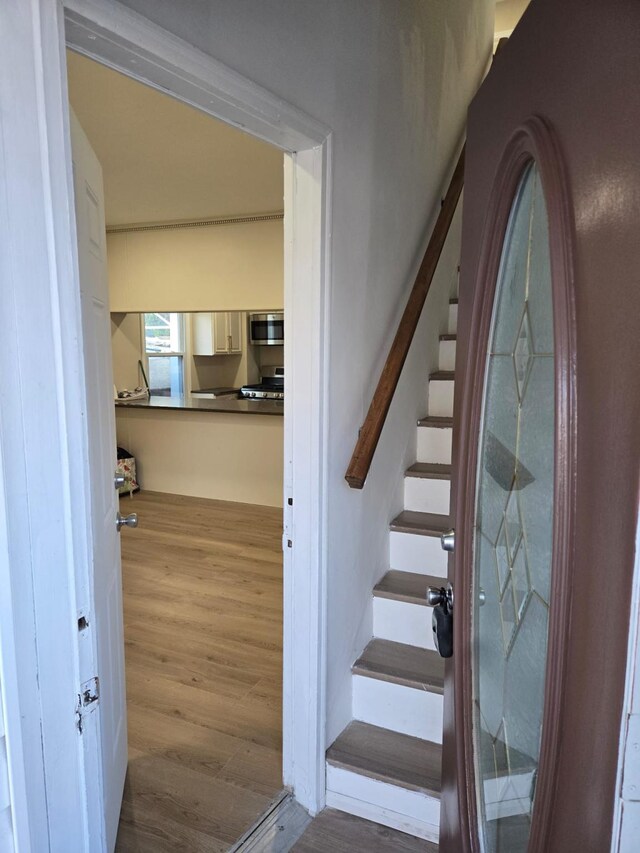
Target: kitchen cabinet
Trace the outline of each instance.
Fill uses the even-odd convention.
[[[192,347],[194,355],[203,356],[238,354],[242,353],[243,337],[242,333],[243,317],[243,312],[197,312],[192,315]]]

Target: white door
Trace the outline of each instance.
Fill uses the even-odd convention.
[[[71,132],[82,312],[90,460],[89,472],[92,507],[93,567],[93,621],[97,650],[97,670],[100,697],[96,709],[100,716],[103,800],[108,851],[114,850],[127,763],[127,742],[121,571],[119,538],[116,527],[118,501],[114,483],[116,455],[115,416],[114,412],[103,188],[101,167],[77,119],[71,113]]]
[[[229,347],[227,314],[223,312],[216,312],[212,314],[213,324],[214,352],[217,354],[225,354],[229,352]]]
[[[228,315],[229,352],[234,353],[242,353],[242,320],[244,315],[240,312],[230,312]]]

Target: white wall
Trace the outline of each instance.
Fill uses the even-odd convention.
[[[142,340],[140,314],[111,313],[111,346],[114,384],[118,390],[132,389],[144,383],[139,373],[138,360],[142,359]]]
[[[166,228],[157,230],[112,232],[107,235],[109,274],[110,308],[112,312],[241,310],[258,311],[283,307],[283,225],[281,220],[267,220],[262,222],[192,227]]]
[[[242,350],[240,354],[216,356],[192,356],[191,313],[185,313],[185,391],[216,387],[231,387],[238,388],[250,382],[259,382],[262,366],[270,364],[283,365],[283,347],[260,347],[249,344],[248,315],[241,311]],[[144,359],[141,319],[140,313],[111,313],[111,345],[114,383],[119,391],[143,385],[144,380],[139,370],[138,361]]]
[[[496,6],[495,27],[495,32],[502,35],[512,32],[525,10],[531,0],[502,0],[502,2],[498,2]]]
[[[282,506],[283,454],[283,418],[278,416],[125,408],[119,407],[116,411],[117,445],[125,447],[135,455],[140,483],[147,490],[269,506]]]
[[[418,250],[432,224],[446,169],[463,130],[465,111],[487,65],[491,49],[494,7],[492,0],[401,0],[391,3],[384,0],[245,0],[233,3],[222,0],[125,0],[125,4],[260,84],[333,129],[332,236],[330,311],[329,441],[328,446],[328,741],[332,740],[351,716],[349,667],[370,631],[370,586],[387,566],[387,524],[400,505],[402,468],[415,436],[416,395],[425,387],[424,362],[415,356],[410,358],[365,491],[353,492],[344,481],[344,472],[407,293]]]

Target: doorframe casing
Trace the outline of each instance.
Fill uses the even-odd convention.
[[[103,850],[99,712],[86,716],[80,738],[76,726],[75,703],[79,684],[90,670],[95,675],[95,637],[76,629],[79,613],[91,619],[91,528],[89,489],[71,468],[88,470],[87,426],[65,56],[67,46],[281,148],[285,154],[285,365],[288,394],[285,402],[284,543],[284,547],[283,776],[301,804],[314,813],[324,806],[326,610],[326,480],[331,151],[331,129],[201,51],[112,0],[9,0],[7,27],[0,35],[0,47],[16,77],[0,85],[3,124],[0,145],[6,168],[0,175],[0,270],[7,273],[5,344],[0,350],[0,391],[4,392],[0,439],[1,467],[8,549],[0,552],[0,575],[8,578],[10,594],[0,607],[14,622],[3,622],[1,657],[9,751],[8,761],[17,849]],[[26,304],[37,302],[39,326],[27,322]],[[30,437],[35,423],[46,424],[47,442]],[[11,668],[20,675],[17,693],[8,693]],[[61,460],[53,471],[51,459]]]

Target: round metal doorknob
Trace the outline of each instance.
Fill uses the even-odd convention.
[[[134,528],[138,526],[138,518],[137,513],[132,513],[126,516],[122,516],[120,512],[117,512],[116,519],[116,526],[119,533],[123,526]]]
[[[432,607],[436,607],[440,605],[446,606],[449,610],[453,611],[453,606],[454,596],[452,584],[449,582],[446,587],[428,587],[426,596],[428,605]]]
[[[455,549],[455,531],[456,530],[452,529],[441,535],[441,546],[444,551],[449,552],[453,552]]]
[[[432,607],[436,607],[438,605],[443,603],[445,598],[445,593],[444,588],[436,587],[429,587],[427,590],[427,604]]]

